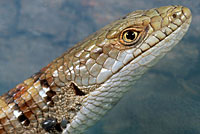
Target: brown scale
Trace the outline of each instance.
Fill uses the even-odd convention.
[[[36,73],[30,78],[19,84],[14,88],[9,91],[0,97],[0,134],[9,134],[14,133],[18,134],[25,133],[34,134],[39,133],[37,134],[43,133],[41,134],[48,133],[61,133],[65,126],[67,121],[68,124],[79,110],[81,106],[81,101],[86,93],[81,90],[73,83],[69,83],[64,73],[66,68],[59,68],[64,65],[64,57],[60,57],[55,60],[50,64],[43,68],[37,73]],[[46,91],[46,96],[42,97],[39,93],[43,88],[50,89]],[[53,77],[52,73],[58,69],[58,77]],[[54,127],[49,128],[49,126],[42,126],[45,121]],[[66,82],[69,85],[65,85]],[[16,114],[14,114],[14,110]]]
[[[41,115],[42,111],[41,110],[33,100],[33,99],[29,93],[27,91],[29,90],[33,83],[30,83],[30,85],[26,85],[25,83],[32,80],[34,83],[39,78],[42,73],[43,72],[39,72],[34,75],[26,81],[25,81],[9,91],[0,97],[0,134],[7,133],[22,133],[26,131],[26,132],[33,133],[37,133],[31,128],[35,128],[39,127],[36,115]],[[14,115],[14,111],[17,111],[18,114],[17,117]]]

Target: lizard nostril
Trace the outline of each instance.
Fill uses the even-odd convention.
[[[171,16],[175,19],[177,18],[177,15],[175,13]]]

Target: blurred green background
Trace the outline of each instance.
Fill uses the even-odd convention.
[[[59,56],[66,50],[90,34],[112,21],[132,11],[140,9],[148,9],[161,6],[170,5],[183,5],[188,7],[192,10],[193,16],[193,20],[189,31],[181,42],[155,66],[144,75],[122,99],[104,118],[86,132],[88,134],[200,134],[200,53],[200,1],[198,0],[116,0],[25,0],[0,0],[0,94],[4,93],[33,74],[46,65],[55,58]]]

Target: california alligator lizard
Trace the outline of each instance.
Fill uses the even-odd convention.
[[[180,6],[167,6],[148,10],[139,10],[131,13],[122,18],[117,20],[98,31],[76,45],[35,74],[0,97],[0,134],[46,134],[53,133],[76,134],[81,133],[97,121],[110,109],[116,104],[123,95],[135,82],[141,75],[172,48],[176,45],[186,32],[191,22],[191,13],[188,8]]]

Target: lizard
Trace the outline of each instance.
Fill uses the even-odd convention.
[[[94,124],[106,114],[134,84],[140,77],[179,42],[187,31],[192,19],[191,11],[187,7],[179,6],[165,6],[146,10],[139,10],[132,12],[125,16],[107,25],[80,42],[33,75],[7,92],[0,96],[0,134],[76,134],[83,133],[86,129]]]

